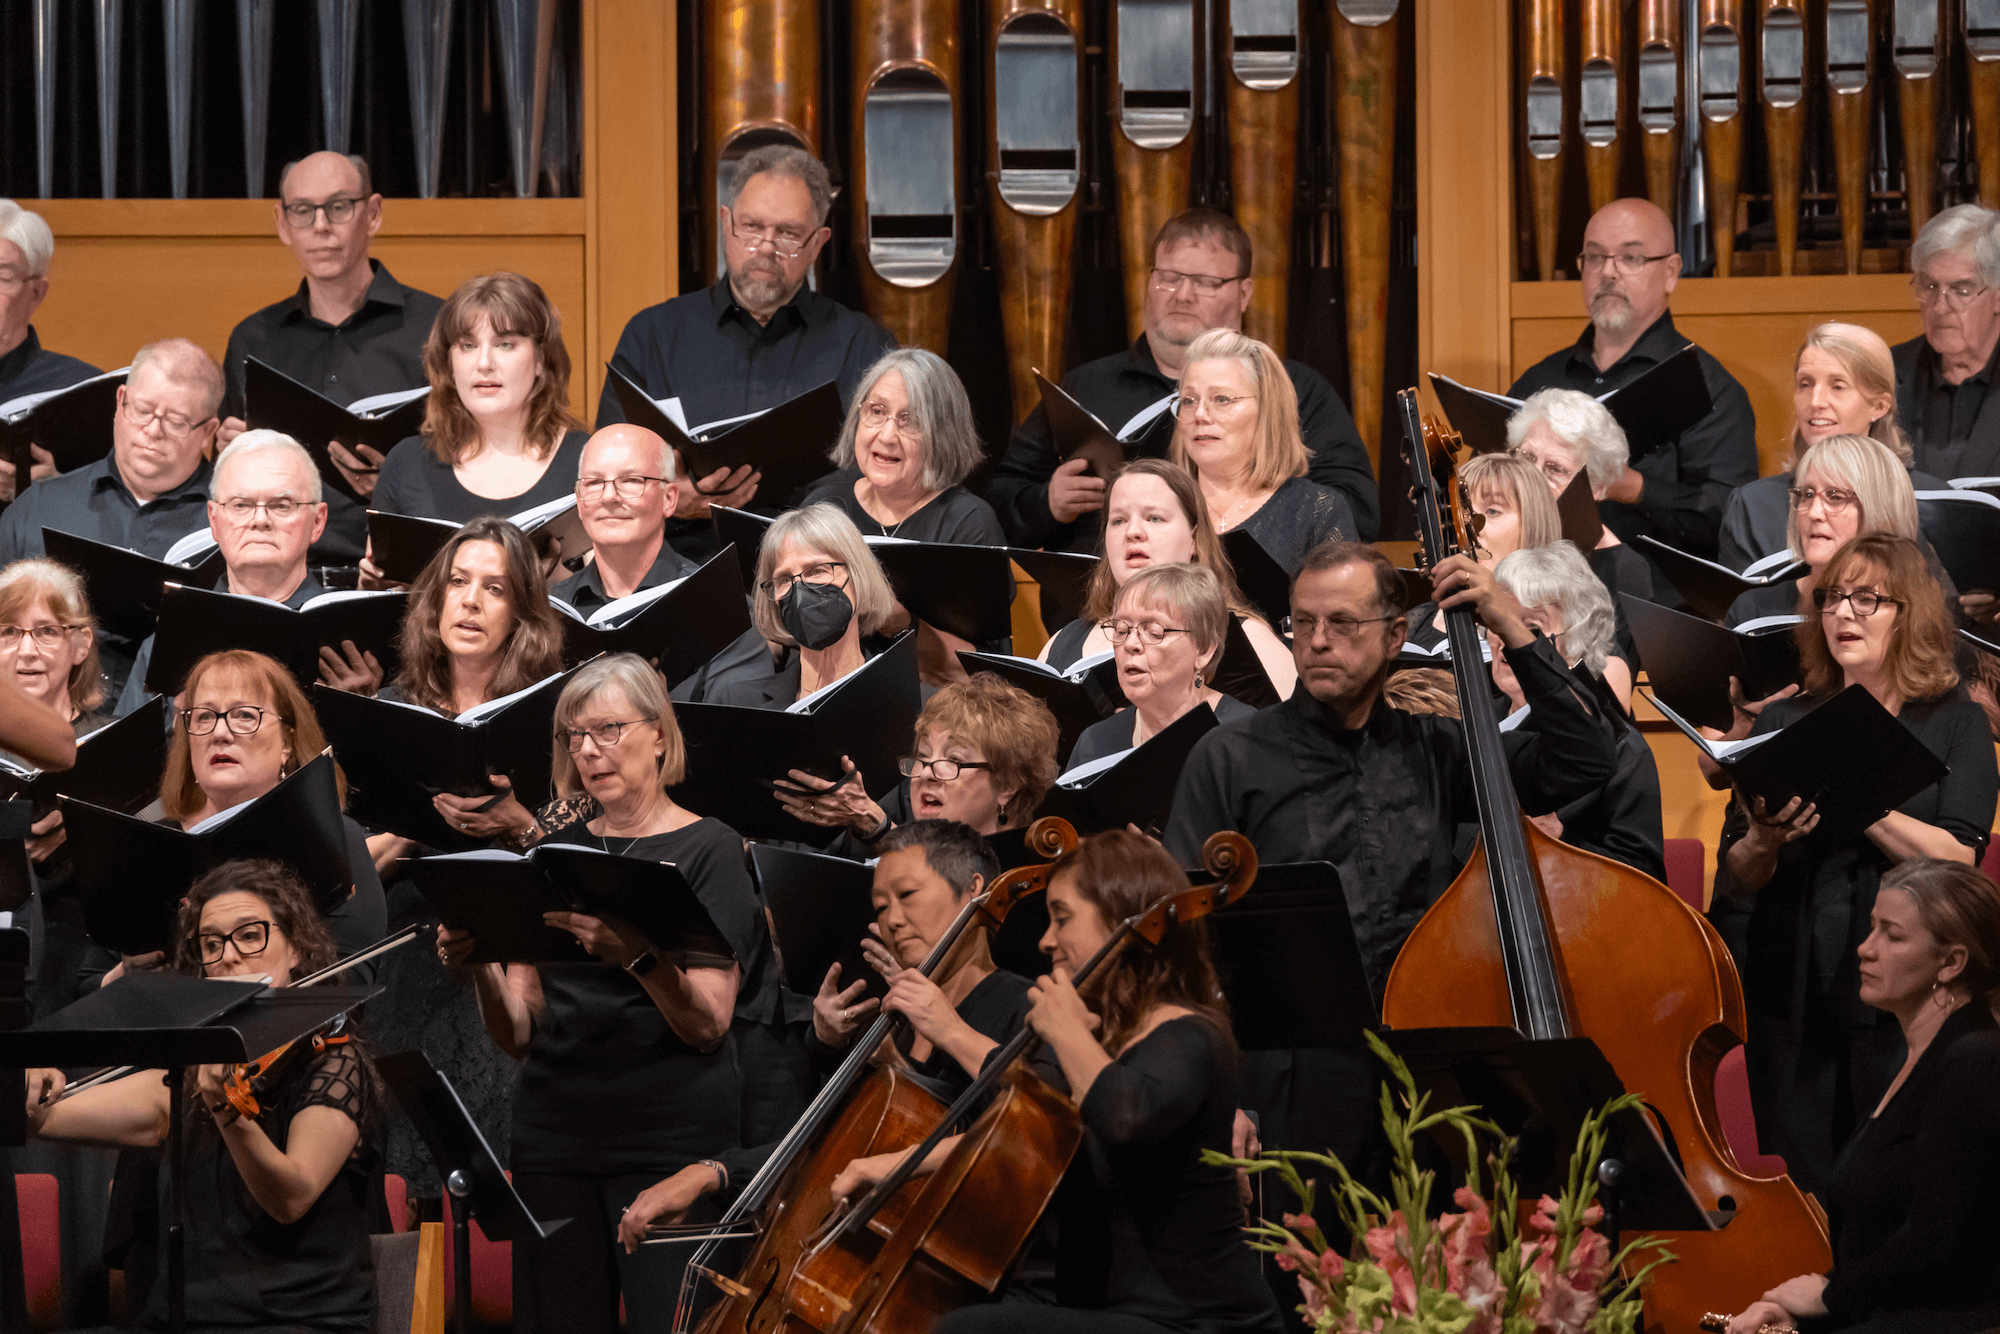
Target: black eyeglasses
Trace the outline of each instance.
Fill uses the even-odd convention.
[[[302,201],[296,201],[282,205],[283,212],[290,223],[298,227],[309,227],[313,225],[316,214],[323,210],[330,224],[339,225],[347,222],[354,216],[356,209],[366,200],[356,197],[337,197],[318,204]]]
[[[1886,597],[1870,589],[1862,589],[1840,592],[1819,588],[1812,591],[1812,598],[1815,608],[1823,615],[1834,614],[1843,601],[1847,602],[1856,617],[1868,617],[1873,615],[1884,605],[1901,606],[1901,600]]]
[[[234,944],[239,957],[247,958],[259,955],[268,947],[271,923],[265,919],[241,924],[227,934],[199,933],[197,937],[201,960],[205,965],[221,961],[226,945]]]
[[[181,716],[190,736],[205,736],[214,732],[219,721],[225,723],[228,732],[237,736],[254,735],[261,727],[262,718],[267,714],[277,716],[275,712],[257,706],[239,705],[223,711],[200,707],[183,710]]]
[[[789,593],[795,581],[816,585],[827,585],[835,582],[839,571],[846,569],[845,562],[826,561],[809,565],[794,575],[779,575],[760,584],[759,588],[774,600],[783,600]]]
[[[670,479],[640,475],[623,475],[616,477],[584,477],[576,482],[575,489],[580,499],[595,502],[600,500],[608,487],[619,500],[629,503],[639,501],[652,483],[667,484]]]
[[[943,758],[933,759],[918,757],[904,757],[898,760],[898,770],[906,777],[915,777],[921,769],[928,768],[935,779],[946,782],[954,781],[963,770],[977,769],[992,770],[991,762],[964,762]]]
[[[619,742],[625,729],[631,726],[658,721],[650,718],[619,721],[610,721],[583,728],[564,728],[559,730],[568,751],[573,754],[579,752],[586,737],[597,744],[599,750],[608,750]]]
[[[1674,252],[1660,255],[1647,255],[1632,253],[1615,254],[1585,251],[1577,257],[1578,271],[1584,274],[1608,264],[1613,266],[1622,276],[1631,276],[1638,273],[1647,265],[1664,261],[1672,257]]]

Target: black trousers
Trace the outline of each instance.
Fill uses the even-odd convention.
[[[604,1176],[575,1176],[516,1171],[512,1183],[532,1214],[545,1222],[564,1217],[570,1221],[547,1240],[513,1243],[514,1330],[519,1334],[616,1334],[622,1294],[629,1334],[666,1334],[671,1330],[683,1269],[694,1248],[685,1244],[644,1247],[628,1256],[616,1239],[621,1213],[640,1192],[671,1173],[663,1171]],[[717,1215],[705,1202],[689,1214],[688,1221],[702,1221]]]

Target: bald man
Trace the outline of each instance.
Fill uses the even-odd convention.
[[[225,446],[245,429],[245,360],[252,356],[344,406],[359,399],[424,386],[423,346],[442,301],[398,282],[380,262],[369,258],[370,241],[383,223],[382,197],[374,192],[367,164],[361,157],[321,151],[287,165],[281,173],[274,217],[278,237],[295,255],[303,278],[296,293],[245,318],[231,333],[224,361],[227,388],[219,439]],[[327,491],[328,523],[312,551],[311,562],[324,566],[356,566],[366,545],[366,509],[336,489]],[[362,446],[351,452],[336,442],[333,455],[352,485],[364,497],[371,494],[381,456]]]
[[[604,427],[590,437],[580,457],[576,490],[580,520],[593,545],[593,559],[581,572],[552,587],[549,593],[588,615],[609,602],[684,577],[696,568],[666,542],[666,523],[678,507],[682,490],[674,471],[674,454],[662,437],[647,428],[621,423]]]
[[[1542,360],[1520,377],[1508,392],[1517,398],[1553,386],[1600,396],[1625,385],[1679,351],[1689,341],[1677,332],[1667,306],[1682,269],[1668,215],[1644,199],[1619,199],[1599,210],[1588,222],[1579,267],[1591,323],[1574,345]],[[1746,392],[1711,354],[1696,350],[1714,407],[1676,440],[1659,445],[1627,467],[1600,507],[1604,522],[1628,544],[1642,534],[1703,558],[1715,558],[1722,515],[1732,491],[1758,477],[1754,414]],[[1654,581],[1662,590],[1673,587],[1662,575]]]

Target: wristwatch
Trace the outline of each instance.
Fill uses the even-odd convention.
[[[639,955],[623,967],[634,978],[643,978],[652,972],[658,965],[658,957],[653,951],[649,950]]]

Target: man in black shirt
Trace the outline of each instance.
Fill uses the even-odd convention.
[[[666,542],[666,524],[680,500],[673,453],[661,436],[643,427],[622,423],[600,428],[586,444],[579,462],[577,489],[579,518],[593,545],[593,559],[581,571],[550,588],[550,594],[588,615],[610,602],[682,578],[696,568]]]
[[[655,400],[676,398],[690,427],[767,410],[829,380],[837,381],[844,405],[855,394],[863,371],[896,343],[884,328],[807,287],[807,276],[831,232],[824,224],[833,199],[830,178],[818,159],[796,147],[773,145],[751,151],[737,165],[731,192],[719,210],[726,273],[714,286],[644,309],[627,322],[611,363]],[[705,552],[710,542],[707,519],[710,504],[741,508],[754,499],[758,478],[748,465],[690,480],[679,496],[678,522],[669,529],[669,540],[686,553]],[[611,384],[607,381],[596,418],[597,427],[626,421]]]
[[[1942,479],[2000,476],[2000,394],[1989,393],[1995,377],[1996,350],[2000,350],[2000,212],[1968,203],[1940,212],[1922,228],[1912,249],[1913,288],[1924,325],[1924,335],[1894,347],[1898,421],[1914,446],[1914,468]]]
[[[1591,323],[1575,344],[1540,361],[1517,380],[1507,393],[1517,399],[1552,386],[1601,396],[1633,380],[1685,347],[1687,340],[1676,332],[1667,304],[1682,269],[1668,215],[1644,199],[1614,200],[1590,218],[1579,262]],[[1630,464],[1600,506],[1604,522],[1627,544],[1643,533],[1688,553],[1712,560],[1716,556],[1720,524],[1730,492],[1759,476],[1754,414],[1746,392],[1712,355],[1696,349],[1713,408],[1675,441],[1658,445]],[[1663,574],[1656,574],[1656,586],[1670,588]]]
[[[1252,292],[1250,239],[1233,218],[1211,209],[1191,209],[1167,221],[1157,235],[1146,307],[1146,330],[1128,350],[1081,365],[1064,377],[1061,387],[1117,434],[1139,443],[1134,454],[1165,455],[1173,420],[1161,405],[1176,392],[1188,344],[1206,328],[1240,329]],[[1037,406],[1016,430],[988,485],[987,496],[1011,542],[1021,547],[1094,552],[1107,483],[1085,474],[1083,460],[1062,463],[1044,408]],[[1302,362],[1283,361],[1297,394],[1301,432],[1311,457],[1309,479],[1343,493],[1354,514],[1357,540],[1373,540],[1379,521],[1379,501],[1371,465],[1350,413],[1324,378]],[[1140,413],[1162,409],[1145,424],[1135,424]]]
[[[245,361],[252,356],[338,403],[424,386],[423,348],[442,301],[398,282],[386,267],[369,258],[369,242],[382,223],[382,197],[374,192],[364,159],[320,151],[287,166],[280,178],[280,201],[274,208],[278,236],[296,255],[304,279],[294,294],[247,317],[231,333],[224,362],[227,386],[219,441],[225,446],[245,429]],[[355,565],[366,547],[365,508],[337,490],[328,495],[329,519],[311,557],[318,564]],[[370,495],[382,456],[372,448],[334,444],[332,454],[350,483],[363,496]]]
[[[48,273],[54,249],[53,235],[45,220],[10,200],[0,199],[0,405],[22,397],[66,388],[102,373],[81,360],[43,349],[30,321],[48,293]],[[16,490],[13,462],[0,460],[0,501],[11,500]],[[30,446],[37,459],[34,480],[54,475],[53,460],[38,446]]]

